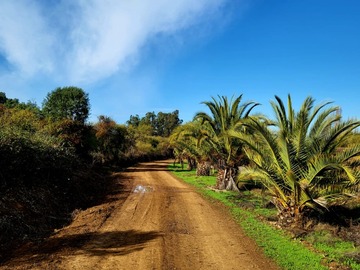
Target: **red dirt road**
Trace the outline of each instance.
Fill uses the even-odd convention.
[[[222,206],[212,204],[197,193],[193,188],[170,175],[166,170],[167,162],[142,163],[116,175],[118,187],[109,196],[107,201],[102,204],[77,213],[73,223],[57,232],[43,244],[36,248],[26,247],[20,250],[17,257],[3,265],[0,269],[125,269],[208,269],[278,269],[271,261],[265,258],[259,249],[251,240],[247,238]]]

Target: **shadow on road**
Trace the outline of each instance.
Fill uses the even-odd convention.
[[[24,249],[17,254],[18,259],[12,262],[13,267],[19,266],[34,265],[38,262],[40,262],[45,258],[60,252],[64,256],[71,256],[75,254],[82,254],[85,256],[107,256],[105,255],[120,256],[144,249],[145,243],[156,239],[162,235],[162,233],[155,231],[151,231],[145,232],[133,230],[129,230],[127,231],[118,231],[99,233],[87,233],[63,236],[63,237],[50,238],[46,241],[35,248]]]
[[[164,161],[162,162],[150,163],[140,163],[133,167],[129,167],[129,168],[125,170],[128,172],[137,172],[154,171],[168,171],[167,165],[168,167],[168,162]]]
[[[119,231],[100,233],[88,233],[63,237],[59,238],[49,239],[43,247],[37,252],[40,254],[51,254],[62,250],[63,247],[83,250],[91,255],[98,256],[110,253],[120,255],[124,255],[143,248],[143,244],[154,239],[158,238],[161,234],[155,231],[144,232],[132,230],[126,231]]]

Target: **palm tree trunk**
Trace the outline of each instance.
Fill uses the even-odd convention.
[[[274,203],[278,211],[278,215],[277,213],[278,218],[277,225],[283,228],[302,228],[304,227],[303,216],[298,206],[291,202],[285,206],[275,199],[274,198]]]
[[[202,161],[204,162],[199,162],[199,163],[196,170],[196,175],[199,176],[209,176],[211,171],[211,166],[210,162]]]
[[[188,170],[190,170],[190,171],[196,168],[197,167],[196,160],[192,158],[188,157],[187,159],[188,163]]]
[[[238,171],[236,168],[227,166],[223,169],[219,169],[217,179],[216,189],[217,188],[220,190],[226,190],[239,191],[239,190],[235,182],[235,181]]]

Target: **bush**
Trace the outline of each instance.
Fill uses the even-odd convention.
[[[2,188],[21,184],[28,186],[41,182],[49,181],[58,182],[68,178],[72,169],[76,164],[76,157],[73,149],[62,147],[59,139],[45,134],[37,133],[32,133],[18,129],[11,129],[4,128],[0,130],[0,181]]]

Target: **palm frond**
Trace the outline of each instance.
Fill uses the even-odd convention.
[[[324,138],[324,142],[322,146],[322,152],[327,153],[334,151],[345,139],[351,132],[360,126],[360,121],[349,120],[341,123],[338,123],[336,126],[329,130],[327,134],[325,134]]]

